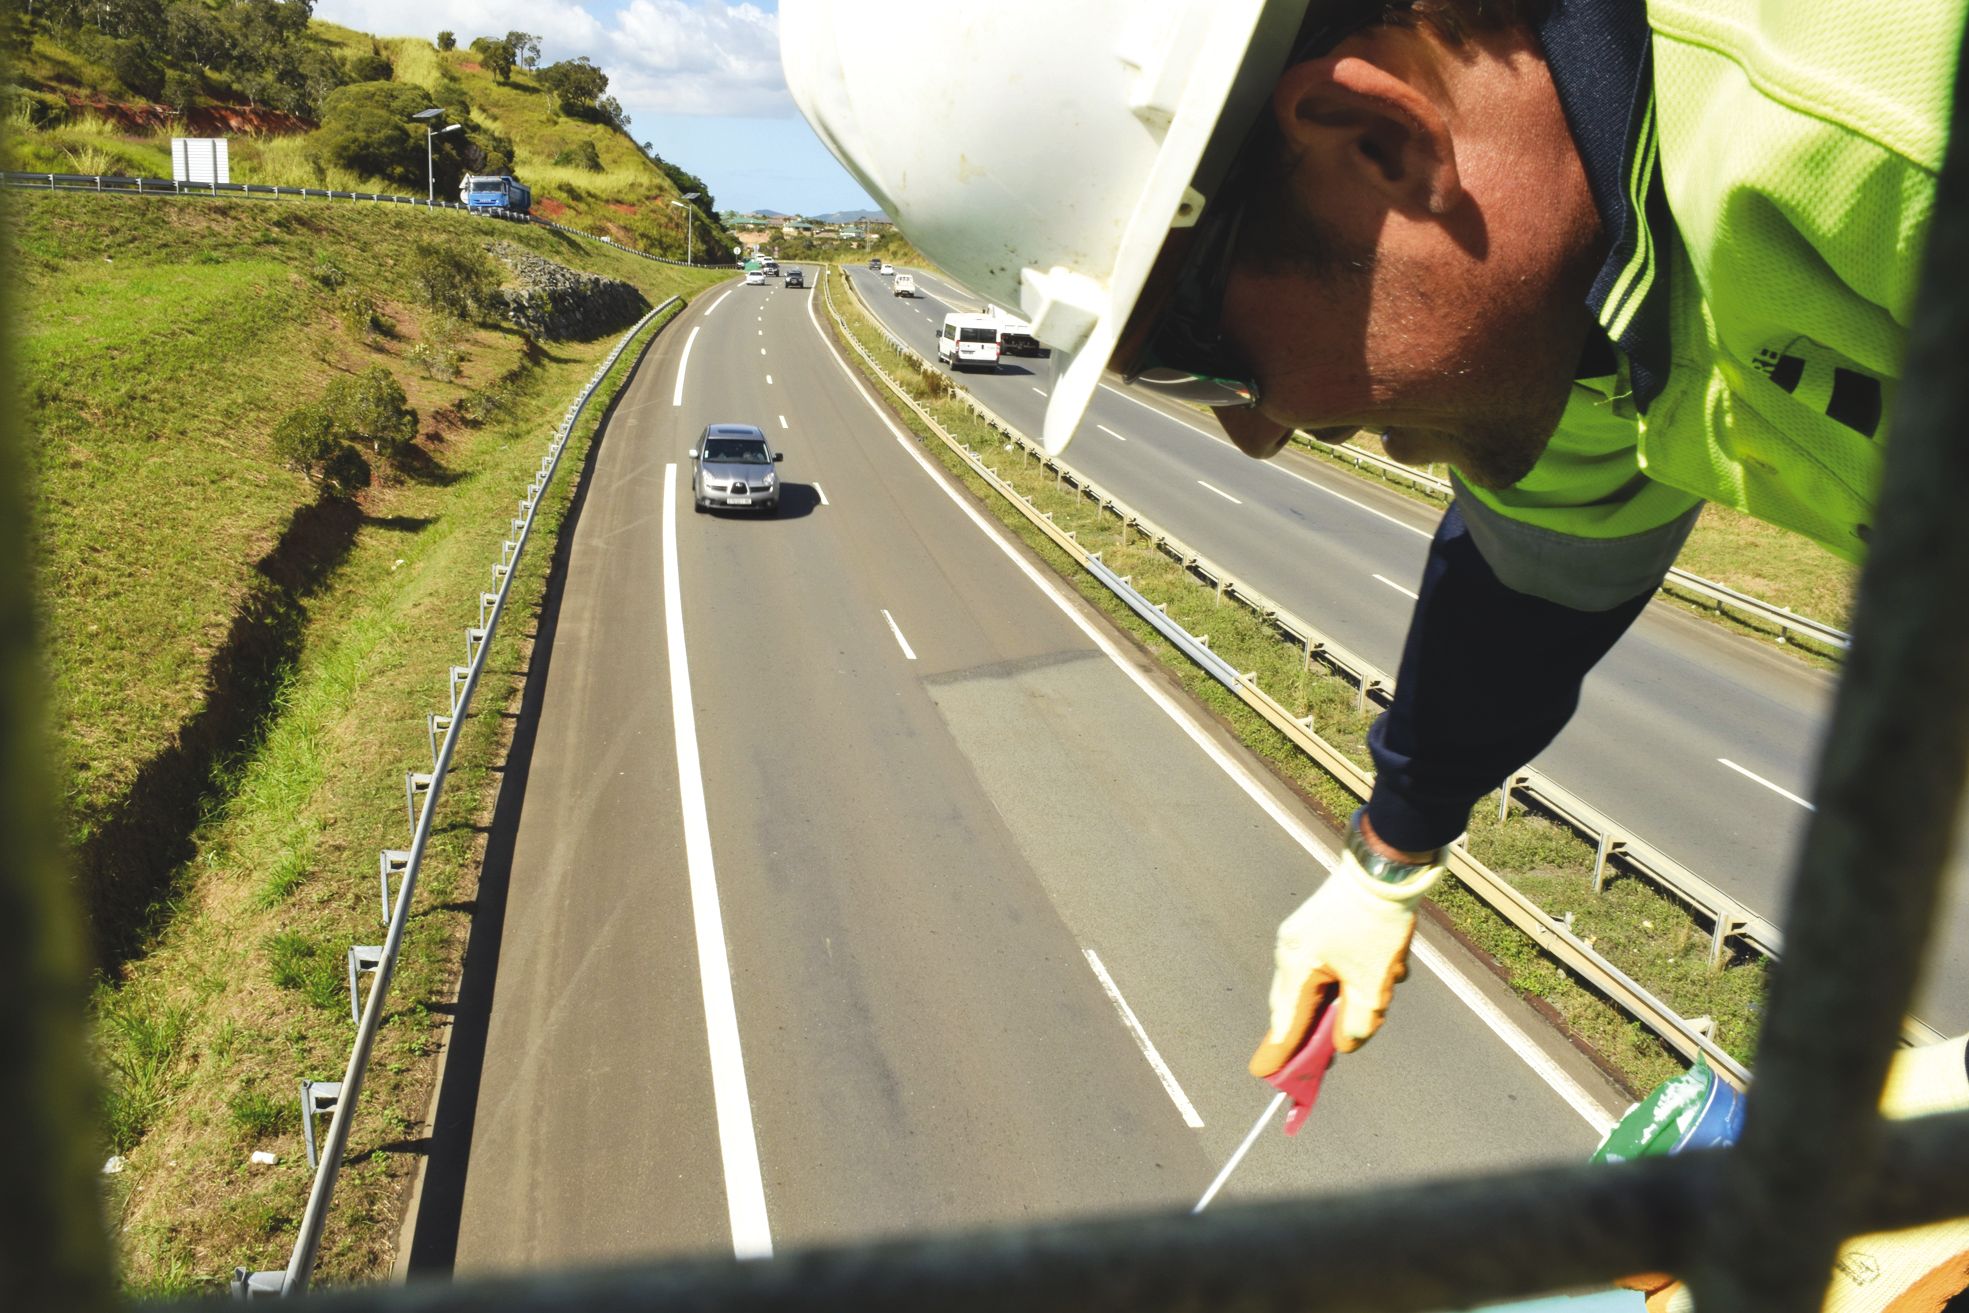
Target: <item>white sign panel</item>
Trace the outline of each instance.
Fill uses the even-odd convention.
[[[229,171],[228,140],[223,138],[195,138],[173,137],[172,142],[173,176],[176,181],[212,184],[230,182]]]

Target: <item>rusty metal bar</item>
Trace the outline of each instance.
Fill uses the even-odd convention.
[[[1819,1309],[1839,1243],[1858,1230],[1860,1201],[1882,1169],[1877,1104],[1900,1020],[1914,994],[1969,762],[1969,534],[1963,531],[1959,501],[1969,481],[1969,375],[1960,367],[1961,343],[1969,338],[1969,303],[1959,273],[1969,261],[1969,115],[1958,93],[1892,435],[1855,614],[1853,643],[1819,766],[1815,803],[1784,921],[1787,954],[1776,966],[1741,1142],[1729,1159],[1713,1234],[1690,1275],[1700,1305],[1748,1312]],[[1969,88],[1959,50],[1957,88]]]
[[[1140,1313],[1144,1310],[1381,1310],[1385,1313],[1420,1313],[1599,1282],[1627,1273],[1684,1267],[1714,1220],[1713,1202],[1726,1151],[1607,1166],[1575,1165],[1416,1185],[1339,1198],[1224,1206],[1207,1214],[1157,1213],[881,1244],[782,1252],[766,1263],[718,1259],[314,1293],[308,1305],[325,1313],[545,1313],[712,1310],[722,1313],[923,1313],[1000,1313]],[[1969,1113],[1897,1124],[1887,1134],[1881,1182],[1861,1192],[1856,1218],[1869,1229],[1901,1226],[1948,1211],[1969,1211]]]

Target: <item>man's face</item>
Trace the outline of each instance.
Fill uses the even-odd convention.
[[[1276,180],[1255,195],[1224,302],[1224,329],[1255,371],[1261,397],[1258,407],[1215,412],[1233,441],[1255,457],[1275,454],[1293,427],[1332,437],[1357,429],[1380,431],[1390,456],[1408,463],[1448,462],[1480,486],[1508,487],[1529,472],[1559,421],[1591,323],[1583,299],[1599,259],[1600,227],[1569,132],[1536,47],[1495,53],[1464,47],[1446,64],[1427,61],[1441,47],[1420,28],[1353,39],[1281,92],[1288,103]],[[1371,122],[1384,96],[1391,126]],[[1465,103],[1489,104],[1490,114],[1466,114]]]

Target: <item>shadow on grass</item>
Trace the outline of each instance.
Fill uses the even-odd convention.
[[[207,701],[163,750],[142,765],[128,790],[100,816],[88,818],[86,836],[76,845],[76,877],[98,963],[112,974],[140,951],[145,940],[170,915],[174,874],[193,853],[192,837],[227,765],[248,749],[261,732],[282,683],[301,649],[307,598],[319,590],[348,555],[364,517],[352,502],[324,498],[297,510],[274,548],[257,563],[227,636],[206,664]]]

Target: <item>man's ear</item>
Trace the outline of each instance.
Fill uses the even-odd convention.
[[[1395,210],[1445,215],[1463,199],[1451,131],[1435,99],[1431,84],[1356,54],[1343,53],[1287,67],[1274,90],[1271,104],[1279,128],[1293,154],[1313,157],[1322,180],[1365,189]]]

